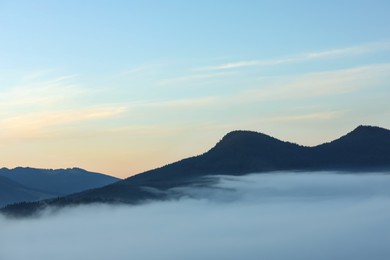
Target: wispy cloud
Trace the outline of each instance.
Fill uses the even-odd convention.
[[[41,81],[35,81],[28,83],[9,87],[1,90],[0,101],[0,109],[4,112],[13,109],[19,109],[23,107],[39,107],[57,104],[62,101],[72,99],[86,93],[87,90],[73,83],[71,80],[75,78],[74,74],[69,76],[63,76],[52,79]]]
[[[213,104],[218,101],[218,97],[212,96],[205,96],[207,97],[189,98],[184,98],[168,100],[157,100],[153,101],[139,102],[131,104],[129,104],[129,108],[139,108],[168,109],[178,109],[195,107],[204,106],[208,105]]]
[[[355,91],[367,87],[374,87],[379,84],[383,84],[387,79],[390,68],[390,64],[384,63],[386,64],[374,64],[366,66],[344,69],[340,70],[311,73],[288,78],[284,80],[285,82],[274,83],[269,86],[263,86],[243,91],[241,95],[249,99],[301,99],[322,96],[336,95],[354,92]]]
[[[23,75],[22,74],[21,81],[26,82],[30,82],[32,81],[41,79],[46,77],[49,76],[57,71],[56,69],[52,68],[48,69],[40,69],[31,71]],[[73,77],[75,76],[70,76]]]
[[[310,52],[303,55],[302,56],[307,58],[308,59],[312,59],[329,58],[345,56],[350,55],[359,55],[367,53],[386,51],[390,50],[390,42],[373,42],[375,43],[364,44],[356,46],[328,50],[324,51],[314,52]]]
[[[223,124],[229,122],[237,125],[249,118],[260,118],[264,121],[278,125],[295,121],[308,122],[313,121],[340,120],[348,115],[346,109],[356,109],[353,103],[348,108],[344,106],[342,102],[332,102],[334,97],[348,98],[352,96],[364,100],[364,91],[378,89],[387,82],[390,69],[390,64],[372,64],[372,65],[336,70],[311,73],[282,77],[276,77],[267,83],[231,93],[225,93],[220,95],[208,96],[187,99],[161,100],[152,101],[130,105],[129,110],[133,109],[146,114],[150,111],[154,111],[158,114],[174,112],[176,117],[180,114],[189,114],[203,118],[203,122],[212,120],[217,124]],[[267,107],[268,102],[281,102],[277,111],[260,111],[260,107]],[[220,111],[225,109],[231,111],[227,121],[225,116],[215,117],[221,115]],[[293,111],[290,110],[298,104],[306,109]],[[310,106],[313,100],[318,100],[318,106],[314,107]],[[234,129],[233,125],[225,129]]]
[[[175,77],[170,78],[161,80],[157,83],[163,86],[167,85],[182,84],[187,83],[193,81],[208,79],[212,79],[216,78],[225,77],[229,75],[232,75],[232,73],[224,72],[218,72],[214,73],[193,74],[185,76]]]
[[[197,70],[222,70],[238,68],[244,67],[257,66],[260,64],[260,61],[254,60],[252,61],[242,61],[227,63],[221,65],[205,67],[194,69]]]
[[[207,71],[226,70],[239,68],[248,67],[261,66],[274,65],[283,64],[293,62],[299,60],[296,58],[285,58],[283,59],[259,60],[241,61],[226,63],[221,65],[211,66],[196,68],[193,70],[198,71]]]
[[[133,110],[140,111],[166,111],[171,108],[180,111],[195,110],[201,108],[219,108],[227,106],[244,106],[258,102],[265,101],[276,101],[278,100],[289,101],[310,99],[318,97],[327,97],[347,94],[359,91],[366,88],[373,88],[386,82],[390,68],[390,64],[372,64],[372,65],[329,71],[325,71],[285,77],[276,77],[267,83],[230,93],[222,93],[218,95],[210,95],[191,98],[177,98],[165,100],[158,99],[129,103],[127,104],[129,111]],[[319,114],[310,114],[294,117],[293,115],[290,119],[329,118],[334,114],[326,112]],[[279,118],[287,120],[289,118]]]
[[[62,76],[43,80],[34,76],[29,83],[24,80],[15,86],[7,87],[2,88],[0,98],[0,132],[2,139],[32,139],[37,138],[50,137],[55,127],[69,125],[97,120],[109,119],[118,116],[126,111],[126,107],[122,104],[96,104],[93,102],[83,102],[84,98],[92,94],[94,90],[85,88],[75,83],[76,75]]]
[[[337,117],[342,113],[345,111],[333,111],[329,112],[325,111],[327,112],[306,113],[302,114],[298,114],[283,116],[279,116],[273,117],[269,120],[271,121],[282,122],[291,121],[295,121],[314,120],[329,120],[333,119]]]
[[[44,112],[28,113],[6,118],[0,121],[1,131],[5,136],[20,139],[39,139],[44,138],[44,139],[52,137],[52,133],[55,132],[58,134],[58,129],[56,127],[98,120],[107,120],[121,115],[126,111],[126,107],[118,107],[115,106],[111,107],[100,107],[76,109],[66,111]],[[55,127],[57,130],[53,130]]]
[[[141,74],[142,75],[155,73],[161,71],[161,68],[162,70],[164,64],[160,63],[151,63],[149,64],[144,64],[136,66],[131,67],[121,71],[119,74],[121,75],[125,75],[130,76]]]
[[[386,51],[390,50],[390,42],[379,42],[375,43],[372,43],[349,47],[313,52],[309,52],[285,57],[266,60],[245,60],[233,62],[229,62],[224,64],[195,68],[194,71],[209,71],[228,70],[242,68],[246,67],[265,66],[271,66],[275,65],[301,62],[320,59],[331,58],[339,58],[345,56],[361,55],[367,53]]]

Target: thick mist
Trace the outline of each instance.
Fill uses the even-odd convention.
[[[154,259],[203,259],[252,259],[290,259],[305,260],[338,259],[371,260],[390,259],[390,175],[373,173],[363,174],[340,174],[328,172],[312,173],[285,173],[255,174],[238,177],[216,176],[218,182],[212,187],[198,187],[178,188],[174,190],[186,194],[182,199],[165,202],[157,202],[136,206],[119,206],[97,205],[67,208],[53,214],[46,213],[38,218],[16,220],[0,218],[0,260],[31,260],[54,259],[58,260],[79,259],[103,260]]]

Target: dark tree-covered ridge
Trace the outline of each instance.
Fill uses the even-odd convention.
[[[241,175],[251,173],[257,173],[277,171],[304,171],[331,170],[363,172],[390,170],[390,130],[372,126],[359,126],[351,132],[331,142],[312,147],[307,147],[292,143],[279,140],[266,134],[250,131],[234,131],[227,134],[212,148],[204,154],[184,159],[174,163],[133,176],[98,189],[94,189],[71,195],[52,201],[46,201],[44,205],[59,205],[87,203],[96,201],[130,203],[138,203],[145,200],[153,199],[164,199],[168,194],[164,192],[175,187],[189,185],[203,185],[204,179],[200,177],[215,175]],[[26,208],[32,209],[34,205],[28,205],[19,206],[15,205],[7,207],[4,211],[11,213],[24,212]]]

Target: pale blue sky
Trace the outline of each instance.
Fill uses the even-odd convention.
[[[360,124],[371,124],[390,128],[390,1],[38,1],[0,1],[0,162],[0,166],[67,167],[77,166],[122,177],[206,151],[229,130],[246,129],[263,132],[282,139],[306,145],[315,145],[338,137]]]

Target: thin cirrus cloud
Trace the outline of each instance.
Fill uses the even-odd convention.
[[[363,66],[345,69],[304,74],[296,76],[278,77],[265,84],[261,84],[247,89],[243,89],[230,93],[225,93],[218,95],[208,95],[190,98],[154,99],[126,104],[127,110],[124,116],[131,116],[131,123],[125,124],[101,130],[111,134],[125,133],[138,136],[147,136],[151,135],[168,136],[173,133],[177,134],[181,132],[190,131],[189,129],[198,129],[200,125],[212,125],[215,129],[211,130],[220,133],[240,127],[256,127],[253,122],[257,121],[278,127],[295,122],[306,124],[313,122],[338,122],[348,119],[353,112],[360,109],[360,104],[351,102],[347,108],[343,102],[333,102],[335,97],[339,97],[363,101],[370,96],[361,94],[368,90],[376,89],[384,84],[390,68],[390,64],[373,64],[368,66]],[[269,102],[277,102],[278,106],[276,110],[265,109]],[[221,112],[228,109],[234,112],[225,117]],[[188,128],[182,128],[177,122],[183,123],[183,119],[187,124]],[[387,106],[378,102],[378,106]],[[189,122],[188,118],[196,118]],[[312,100],[317,100],[313,106]],[[318,143],[318,139],[311,142]]]
[[[21,84],[4,89],[0,99],[0,124],[2,137],[8,139],[37,139],[51,137],[53,128],[60,126],[70,125],[75,123],[79,124],[96,120],[100,120],[113,118],[123,114],[126,110],[126,106],[122,104],[103,104],[85,103],[81,102],[85,97],[93,93],[95,90],[84,88],[74,83],[75,76],[62,76],[43,80],[39,79],[27,84]]]
[[[223,78],[229,76],[234,75],[233,73],[229,72],[230,73],[224,72],[215,72],[213,73],[207,73],[195,74],[184,76],[168,78],[169,79],[163,79],[158,82],[158,85],[164,86],[169,85],[180,84],[184,84],[195,81],[199,81],[207,79]]]
[[[145,109],[149,108],[154,109],[180,109],[185,108],[200,107],[215,104],[219,101],[219,98],[215,96],[204,96],[206,97],[192,98],[186,98],[166,100],[158,100],[141,102],[137,102],[129,105],[129,108],[138,109],[140,108]]]
[[[0,125],[2,126],[2,131],[6,136],[11,137],[9,136],[19,139],[39,139],[52,137],[51,133],[53,128],[60,126],[68,125],[76,123],[83,123],[96,120],[106,120],[122,115],[126,110],[125,106],[120,107],[114,106],[112,107],[99,107],[79,109],[66,111],[46,112],[30,113],[7,118],[0,121]]]
[[[213,66],[208,66],[196,68],[195,67],[194,71],[214,71],[235,69],[248,67],[263,66],[270,66],[284,64],[301,62],[320,59],[331,58],[338,58],[346,56],[360,55],[368,53],[372,53],[377,52],[386,51],[390,50],[390,42],[375,42],[377,43],[372,43],[349,47],[328,50],[315,52],[309,52],[288,57],[271,59],[269,60],[247,60],[235,62],[231,62],[219,65]]]
[[[368,88],[373,88],[384,84],[390,70],[390,64],[371,64],[373,65],[363,66],[345,69],[302,74],[303,75],[276,78],[274,82],[268,83],[263,85],[241,90],[232,94],[185,99],[153,103],[149,103],[148,106],[157,106],[162,109],[171,107],[180,108],[188,108],[208,106],[223,106],[224,104],[229,106],[233,104],[241,105],[248,103],[263,101],[280,100],[286,100],[309,99],[315,97],[331,96],[345,94],[359,91]]]
[[[261,116],[269,121],[276,122],[322,120],[331,120],[345,115],[345,109],[341,103],[333,102],[330,108],[328,100],[336,96],[357,95],[362,100],[366,99],[367,95],[362,96],[362,92],[372,89],[379,88],[385,84],[390,68],[390,64],[373,64],[370,65],[337,70],[317,72],[285,77],[277,77],[269,82],[230,93],[225,93],[218,95],[209,95],[192,98],[179,98],[164,100],[153,100],[128,104],[128,110],[143,114],[145,118],[149,113],[149,118],[160,117],[163,113],[166,117],[170,112],[175,111],[175,114],[182,113],[192,113],[207,121],[212,119],[216,115],[220,115],[217,111],[226,108],[234,108],[238,111],[254,105],[261,107],[264,102],[270,102],[279,101],[284,102],[279,112],[261,112]],[[282,107],[299,102],[301,106],[305,106],[305,101],[314,99],[316,98],[320,99],[325,102],[327,109],[320,106],[313,111],[284,111]],[[221,123],[222,118],[214,118],[215,121]],[[239,120],[238,118],[234,119],[234,115],[231,115],[229,120]],[[256,113],[255,110],[251,109],[248,113]],[[165,121],[165,124],[171,124],[172,122]],[[207,114],[201,114],[207,109]],[[352,104],[351,109],[356,109]]]
[[[327,71],[304,74],[287,78],[278,83],[274,83],[266,86],[244,90],[241,96],[247,99],[253,99],[257,100],[262,99],[301,99],[350,93],[370,87],[374,88],[381,85],[385,84],[390,68],[390,64],[384,63],[386,64],[374,64],[370,65],[332,71]]]
[[[12,109],[18,109],[28,107],[37,107],[57,105],[62,102],[71,100],[85,94],[87,91],[71,81],[75,78],[75,74],[70,76],[64,76],[43,80],[36,80],[32,82],[9,87],[3,90],[0,97],[0,108],[4,111],[9,111]]]
[[[221,65],[196,68],[193,70],[198,71],[209,71],[224,70],[240,68],[246,67],[263,66],[271,65],[275,65],[293,62],[294,61],[298,61],[298,59],[297,58],[293,59],[294,58],[286,58],[284,59],[264,60],[258,60],[242,61],[226,63]]]
[[[329,111],[324,112],[310,113],[291,115],[283,116],[271,117],[270,121],[280,122],[293,121],[298,121],[311,120],[309,121],[316,120],[329,120],[341,116],[339,115],[346,111],[342,110],[339,110],[341,111],[335,111],[327,112]]]

